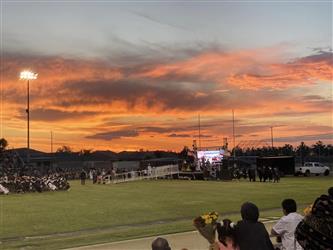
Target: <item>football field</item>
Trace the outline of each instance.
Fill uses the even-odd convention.
[[[289,177],[281,179],[281,183],[251,183],[245,180],[225,182],[217,181],[158,180],[150,180],[127,183],[104,185],[92,184],[88,181],[84,187],[77,181],[70,182],[72,188],[68,191],[5,195],[0,196],[0,249],[55,249],[129,239],[155,235],[193,230],[192,219],[196,216],[209,211],[216,211],[220,214],[220,218],[230,218],[237,221],[240,217],[239,211],[242,203],[246,201],[251,201],[258,205],[261,212],[261,217],[278,216],[282,214],[280,207],[281,201],[286,198],[294,198],[302,209],[322,193],[327,193],[327,189],[333,185],[333,177]]]

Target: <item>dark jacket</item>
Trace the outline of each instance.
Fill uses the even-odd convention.
[[[259,211],[257,207],[252,203],[246,202],[248,203],[244,203],[241,209],[242,220],[238,222],[235,228],[236,236],[236,240],[241,250],[272,250],[274,249],[269,237],[268,233],[264,225],[260,222],[258,222],[259,215]]]
[[[85,180],[87,176],[85,172],[83,170],[80,174],[80,178],[81,180]]]

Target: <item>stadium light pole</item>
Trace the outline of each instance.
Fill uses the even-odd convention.
[[[30,80],[34,80],[37,79],[37,74],[33,72],[27,70],[20,72],[20,79],[22,80],[26,80],[27,82],[27,107],[26,111],[27,115],[27,165],[29,165],[30,161],[30,113],[29,115],[30,107],[30,103],[29,88]]]

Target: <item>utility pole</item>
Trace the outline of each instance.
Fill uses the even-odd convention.
[[[235,159],[236,154],[235,141],[235,124],[234,115],[234,111],[232,108],[232,114],[233,128],[233,145],[234,153],[233,151],[234,161]]]
[[[200,118],[200,114],[198,114],[198,126],[199,132],[198,130],[199,134],[199,148],[201,151],[201,129]]]
[[[273,149],[273,128],[275,127],[271,126],[270,129],[271,127],[271,145]]]
[[[51,136],[51,143],[50,141],[51,145],[51,168],[53,172],[53,159],[54,161],[53,157],[54,159],[53,152],[53,131],[50,132]]]
[[[52,131],[50,132],[51,136],[51,154],[53,154],[53,132]]]

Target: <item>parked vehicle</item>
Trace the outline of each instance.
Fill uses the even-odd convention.
[[[312,174],[316,175],[320,175],[322,174],[326,176],[329,175],[330,171],[329,167],[322,164],[318,162],[305,162],[303,166],[296,169],[295,168],[295,173],[296,175],[300,175],[301,174],[305,176],[309,176]]]

